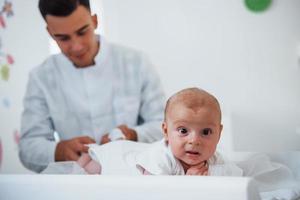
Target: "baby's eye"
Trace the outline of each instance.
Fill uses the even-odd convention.
[[[178,132],[182,134],[185,134],[189,131],[185,128],[181,127],[182,128],[178,128]]]
[[[203,128],[202,134],[206,136],[210,134],[212,134],[212,130],[209,128],[205,128],[204,130]]]

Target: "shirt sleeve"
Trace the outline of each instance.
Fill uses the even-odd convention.
[[[164,94],[160,79],[158,75],[153,66],[145,56],[142,56],[141,65],[142,70],[140,75],[142,79],[141,98],[141,104],[139,116],[141,122],[138,126],[134,127],[138,135],[138,141],[143,142],[151,142],[156,141],[162,138],[163,134],[162,133],[161,126],[163,119],[164,108],[165,100],[165,94]]]
[[[19,146],[19,156],[21,161],[27,168],[36,172],[41,172],[50,162],[54,162],[54,156],[55,152],[56,144],[54,137],[54,128],[49,114],[49,110],[46,102],[44,94],[40,87],[39,81],[35,77],[33,71],[30,74],[26,92],[23,103],[24,105],[24,110],[22,114],[21,125],[21,136]]]

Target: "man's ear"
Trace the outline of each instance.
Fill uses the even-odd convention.
[[[162,123],[162,127],[163,135],[166,141],[168,141],[168,136],[167,125],[165,121]]]
[[[98,25],[98,21],[97,14],[93,14],[95,15],[92,15],[92,19],[93,23],[95,29],[97,29]]]

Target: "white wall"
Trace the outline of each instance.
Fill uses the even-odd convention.
[[[0,173],[20,173],[29,172],[19,163],[17,144],[16,145],[14,133],[20,133],[20,127],[21,113],[23,109],[22,101],[25,91],[28,78],[28,74],[30,69],[43,61],[49,53],[48,43],[48,39],[43,21],[37,8],[37,0],[23,1],[25,0],[12,0],[14,16],[6,20],[6,28],[0,30],[3,48],[14,57],[15,62],[10,69],[10,77],[8,81],[0,80],[0,137],[3,149],[3,155],[2,166],[0,166]],[[0,6],[2,7],[4,0],[0,0]],[[4,105],[3,100],[8,101],[8,104]]]
[[[160,74],[168,96],[185,87],[197,86],[205,89],[216,95],[222,104],[223,110],[230,118],[233,134],[234,149],[248,151],[258,150],[262,151],[283,150],[300,150],[300,105],[300,67],[298,62],[300,42],[300,0],[275,1],[267,11],[260,13],[253,13],[246,8],[243,0],[189,0],[185,1],[177,0],[153,0],[149,1],[133,0],[102,0],[106,34],[111,40],[144,50],[151,58]]]

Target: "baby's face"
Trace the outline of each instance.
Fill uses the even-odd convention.
[[[212,107],[208,106],[195,109],[188,108],[180,104],[176,104],[178,105],[173,105],[166,117],[166,122],[163,123],[163,129],[165,137],[174,155],[182,164],[184,168],[188,168],[192,166],[200,163],[209,159],[215,152],[217,144],[219,140],[222,127],[220,122],[219,115],[218,111]]]

